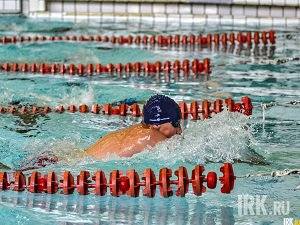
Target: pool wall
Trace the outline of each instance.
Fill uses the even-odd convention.
[[[65,20],[77,22],[84,20],[99,20],[103,19],[134,20],[143,21],[148,20],[168,23],[183,22],[188,22],[204,24],[211,22],[229,25],[250,25],[285,26],[299,26],[300,22],[300,0],[189,0],[177,0],[165,1],[161,0],[147,1],[130,0],[122,1],[90,0],[0,0],[0,14],[22,14],[29,17],[36,18],[46,18],[56,20]]]

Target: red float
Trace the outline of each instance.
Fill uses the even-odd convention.
[[[219,113],[223,111],[223,101],[220,99],[218,99],[214,101],[214,111],[215,113]]]
[[[13,114],[17,112],[17,108],[13,106],[11,106],[10,108],[9,106],[8,112]]]
[[[127,63],[125,67],[125,71],[128,73],[131,73],[133,69],[133,67],[131,63]]]
[[[136,62],[136,64],[135,62],[133,66],[134,68],[134,72],[138,73],[141,72],[141,63],[140,62]]]
[[[77,70],[79,76],[80,76],[84,75],[85,67],[83,64],[79,64]]]
[[[164,72],[168,74],[171,72],[171,62],[170,61],[166,61],[164,65]]]
[[[29,192],[35,193],[39,193],[43,191],[45,187],[46,186],[43,178],[41,178],[41,174],[40,172],[36,172],[34,171],[28,179],[28,183],[27,188]]]
[[[208,46],[209,45],[213,44],[212,43],[212,35],[210,34],[208,34],[206,38]]]
[[[49,194],[53,194],[57,193],[58,189],[58,178],[56,173],[54,172],[47,172],[49,173],[45,175],[44,178],[47,182],[47,187],[46,192]]]
[[[206,187],[203,186],[203,184],[205,176],[201,174],[205,171],[204,166],[197,165],[192,171],[191,181],[193,189],[193,193],[197,196],[199,196],[203,195],[201,194],[206,192]]]
[[[135,103],[136,104],[133,104],[130,108],[131,113],[132,111],[131,115],[135,117],[140,117],[141,115],[140,109],[139,105]]]
[[[57,73],[58,68],[57,65],[58,64],[52,64],[51,67],[51,73],[53,74]]]
[[[88,76],[93,75],[94,69],[94,68],[93,64],[88,64],[86,67],[86,71],[87,75],[90,75]]]
[[[107,104],[103,105],[103,111],[102,109],[103,114],[107,115],[111,115],[112,113],[112,106],[110,104]]]
[[[3,70],[8,71],[10,71],[10,64],[6,63],[4,64],[3,65]]]
[[[144,169],[142,178],[145,182],[144,184],[145,188],[143,190],[143,195],[148,197],[153,198],[155,196],[156,190],[156,178],[154,172],[149,168],[145,170]]]
[[[228,33],[223,33],[225,34],[222,34],[221,40],[222,38],[222,43],[223,45],[227,45],[227,39],[228,41],[227,34]]]
[[[170,178],[172,175],[172,170],[167,168],[164,168],[160,170],[159,174],[159,178],[160,192],[161,196],[165,197],[169,197],[173,195],[173,193],[172,189],[170,185],[171,185]]]
[[[13,63],[12,70],[12,71],[16,72],[19,71],[19,65],[15,63],[14,65]]]
[[[66,71],[66,67],[63,63],[62,65],[60,65],[59,69],[59,73],[62,74],[64,74]]]
[[[210,118],[211,117],[211,113],[210,109],[211,103],[209,101],[205,100],[202,102],[202,116],[203,120],[206,119]]]
[[[251,32],[247,32],[246,37],[248,45],[251,45],[252,43],[252,33]]]
[[[207,176],[204,180],[206,183],[207,181],[207,186],[208,188],[212,189],[216,188],[217,180],[217,174],[214,172],[208,172]]]
[[[107,67],[107,72],[112,73],[114,72],[114,65],[110,63],[108,65],[107,63],[106,69]]]
[[[111,195],[115,197],[118,197],[123,194],[122,189],[121,191],[119,183],[120,181],[120,177],[122,176],[122,172],[119,171],[119,170],[115,170],[110,173],[110,179],[109,186]]]
[[[129,180],[129,186],[126,191],[126,194],[132,197],[137,197],[139,196],[140,186],[140,181],[138,173],[133,169],[132,169],[128,171],[127,170],[126,175]]]
[[[130,34],[127,38],[127,42],[128,44],[132,44],[133,42],[133,38]]]
[[[267,34],[264,30],[261,34],[261,39],[263,44],[266,45],[268,43]]]
[[[122,116],[127,116],[127,114],[128,106],[125,104],[120,104],[119,109],[119,115]]]
[[[89,194],[88,188],[88,184],[91,182],[87,179],[90,177],[90,173],[87,171],[81,171],[79,175],[77,177],[77,187],[76,185],[77,190],[80,195],[85,195]]]
[[[63,113],[65,110],[63,106],[57,106],[56,108],[56,112],[61,113]]]
[[[48,113],[52,111],[49,107],[48,108],[47,106],[43,108],[43,112],[47,114]],[[62,113],[64,110],[64,108],[62,106],[58,109],[63,111],[61,111]]]
[[[115,69],[116,67],[116,72],[119,73],[121,73],[123,70],[123,65],[121,63],[117,63],[119,64],[116,64]]]
[[[182,35],[182,39],[181,42],[183,45],[187,45],[188,43],[188,37],[186,35]]]
[[[189,179],[188,174],[186,168],[181,166],[178,170],[175,171],[175,174],[178,178],[177,185],[178,188],[176,192],[176,196],[185,197],[186,193],[188,192],[189,184]]]
[[[14,189],[12,190],[17,191],[19,191],[17,192],[23,191],[25,190],[27,186],[26,185],[26,178],[24,174],[20,171],[16,171],[14,174]],[[0,190],[1,188],[1,183],[0,185]],[[0,176],[1,177],[1,174]],[[1,181],[1,178],[0,179]]]
[[[199,59],[194,59],[192,63],[192,70],[194,74],[198,74],[200,72],[199,69]]]
[[[144,35],[142,39],[142,43],[145,45],[149,44],[148,43],[148,36]]]
[[[218,178],[223,186],[221,188],[221,192],[224,193],[228,194],[229,193],[233,190],[234,186],[234,181],[235,183],[236,176],[234,176],[234,174],[232,164],[228,163],[224,163],[224,166],[220,168],[220,170],[223,174],[223,176]]]
[[[124,193],[130,188],[129,179],[127,176],[121,176],[119,180],[119,183],[120,189],[122,192],[123,193]]]
[[[260,33],[256,32],[254,34],[254,42],[255,44],[259,44],[259,34]]]
[[[185,120],[186,119],[188,118],[189,110],[188,112],[188,107],[186,102],[179,102],[178,104],[181,111],[181,118]]]
[[[185,74],[188,74],[190,70],[190,67],[189,62],[190,64],[189,60],[183,60],[182,65],[182,69]]]
[[[235,44],[235,34],[234,33],[230,33],[229,38],[230,43],[233,45]]]
[[[199,112],[199,102],[195,101],[193,101],[192,103],[191,101],[190,108],[190,113],[192,118],[190,119],[194,120],[198,120],[200,119]]]
[[[0,172],[0,190],[8,190],[10,187],[10,181],[9,176],[7,172]]]
[[[139,45],[141,41],[141,38],[138,34],[135,38],[135,42],[134,40],[135,44]]]
[[[235,104],[233,100],[234,99],[229,98],[224,100],[226,101],[225,102],[227,106],[228,111],[231,112],[235,112]]]
[[[66,172],[63,172],[62,177],[63,179],[59,182],[62,182],[62,189],[61,194],[67,195],[72,194],[73,194],[75,187],[74,182],[74,178],[72,174],[68,171],[64,171]]]
[[[97,104],[93,104],[92,107],[91,112],[95,114],[99,114],[101,107]]]
[[[271,44],[275,44],[276,39],[274,31],[270,31],[269,34],[269,40]]]
[[[162,63],[160,61],[156,61],[158,62],[155,62],[155,66],[156,70],[158,73],[162,72]]]
[[[210,74],[211,73],[210,68],[210,59],[209,58],[205,58],[203,61],[204,72],[207,74]]]
[[[181,68],[180,61],[179,60],[175,60],[173,64],[173,72],[175,73],[179,73]]]
[[[82,113],[88,113],[89,111],[89,107],[86,105],[84,104],[79,106],[79,111]]]
[[[107,181],[105,175],[105,174],[102,170],[98,170],[94,175],[92,178],[95,182],[95,189],[91,192],[95,193],[95,195],[103,196],[106,195],[107,189]]]
[[[220,41],[220,35],[218,34],[214,34],[214,41],[215,45],[219,45]]]
[[[75,65],[74,64],[70,64],[68,69],[68,73],[71,75],[74,75],[75,74],[77,69]]]
[[[156,43],[156,39],[155,35],[152,35],[149,40],[150,45],[154,45]]]
[[[174,40],[175,45],[179,45],[180,43],[180,35],[175,35]]]
[[[28,72],[28,64],[22,64],[21,68],[21,72]]]

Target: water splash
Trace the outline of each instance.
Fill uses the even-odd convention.
[[[81,138],[80,134],[76,133],[71,137],[66,137],[62,139],[50,138],[44,140],[37,138],[33,139],[31,142],[24,146],[24,152],[27,151],[31,153],[27,156],[16,165],[16,169],[26,170],[35,169],[40,167],[38,162],[41,158],[46,161],[42,163],[46,166],[53,166],[53,163],[56,164],[58,159],[59,166],[66,164],[70,164],[75,166],[81,158],[85,155],[83,151],[80,147],[80,142]]]
[[[264,162],[263,158],[251,149],[253,144],[252,141],[251,128],[248,123],[249,119],[243,115],[238,113],[232,113],[225,111],[213,116],[213,119],[195,122],[190,121],[182,136],[175,136],[168,140],[159,144],[154,148],[149,150],[154,152],[149,154],[143,153],[138,156],[142,157],[146,160],[151,159],[159,159],[165,161],[169,164],[173,164],[178,161],[194,163],[217,162],[229,162],[238,161],[254,163]]]

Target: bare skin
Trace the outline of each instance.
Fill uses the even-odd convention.
[[[175,128],[169,123],[158,125],[146,125],[141,123],[136,125],[117,131],[111,133],[98,140],[95,144],[89,147],[86,151],[88,154],[98,158],[102,158],[112,153],[116,154],[122,157],[130,157],[135,154],[140,152],[148,146],[154,147],[158,143],[166,139],[171,137],[176,134],[181,134],[181,128]]]

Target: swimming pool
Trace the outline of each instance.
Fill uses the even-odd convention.
[[[145,197],[133,198],[123,196],[116,198],[109,195],[102,197],[93,195],[81,196],[76,193],[68,196],[57,194],[53,195],[6,191],[0,191],[0,214],[4,223],[33,224],[125,224],[139,223],[156,224],[282,224],[285,217],[300,218],[300,191],[294,189],[300,184],[298,175],[279,177],[264,176],[260,177],[243,177],[248,174],[259,174],[287,168],[292,169],[300,167],[299,156],[300,136],[299,127],[300,119],[299,108],[293,104],[279,105],[268,108],[264,115],[260,104],[272,102],[284,103],[299,99],[299,61],[291,61],[276,65],[277,60],[300,56],[299,30],[292,28],[288,29],[279,27],[276,31],[277,41],[273,47],[260,45],[249,50],[239,50],[237,45],[218,49],[163,48],[147,48],[136,46],[119,46],[108,43],[36,42],[0,46],[0,63],[7,63],[82,63],[123,63],[141,61],[160,61],[209,57],[213,66],[211,76],[201,76],[196,79],[181,79],[176,83],[172,78],[169,83],[165,78],[97,76],[88,77],[13,73],[1,71],[0,106],[17,105],[35,105],[55,107],[60,104],[67,105],[116,103],[127,99],[141,103],[157,92],[169,95],[177,101],[210,100],[232,98],[237,101],[246,95],[253,99],[254,112],[250,119],[238,113],[229,113],[225,111],[208,120],[195,122],[189,121],[185,124],[184,139],[176,137],[166,143],[160,144],[151,153],[145,152],[130,158],[123,159],[113,156],[105,160],[100,160],[79,156],[82,151],[102,136],[112,131],[134,124],[140,120],[129,117],[107,116],[73,113],[53,114],[25,117],[2,114],[0,118],[0,154],[1,162],[12,167],[19,167],[24,161],[30,163],[29,159],[46,150],[52,151],[64,160],[55,165],[51,165],[38,170],[44,173],[53,170],[59,173],[68,169],[77,175],[81,170],[95,171],[101,169],[108,173],[115,169],[124,171],[134,168],[140,173],[149,166],[157,174],[160,168],[167,167],[174,171],[182,165],[188,168],[189,174],[197,163],[204,164],[207,171],[218,171],[223,162],[233,162],[236,175],[242,177],[237,179],[232,193],[228,195],[221,194],[219,183],[216,189],[207,191],[202,197],[197,197],[192,194],[191,187],[185,198],[173,197],[164,199],[158,195],[151,199]],[[40,22],[18,18],[1,18],[0,36],[22,35],[27,36],[91,35],[166,34],[214,33],[268,30],[268,27],[226,27],[210,26],[192,30],[189,26],[177,27],[152,26],[152,24],[105,23],[93,25],[51,22]],[[290,201],[290,211],[288,215],[240,215],[238,211],[238,197],[244,194],[259,196],[267,195],[265,206],[268,212],[272,210],[274,201]]]

